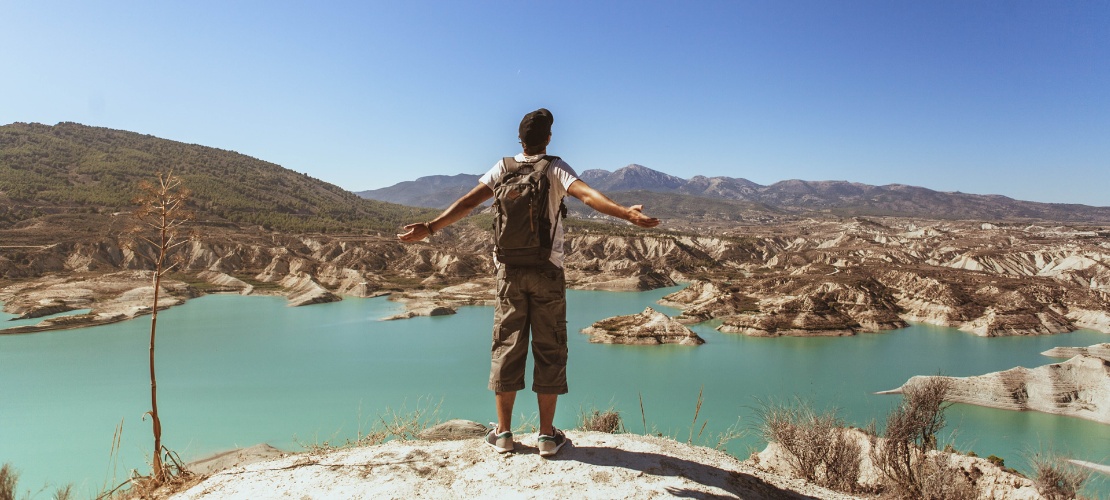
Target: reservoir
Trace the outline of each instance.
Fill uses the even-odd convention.
[[[385,411],[438,410],[439,419],[495,420],[492,393],[487,390],[492,317],[491,307],[464,307],[451,316],[380,322],[403,307],[384,298],[356,299],[298,308],[286,307],[284,297],[208,295],[159,313],[157,348],[158,393],[164,444],[187,461],[228,449],[266,443],[289,451],[313,444],[341,444],[369,430]],[[717,333],[710,324],[693,327],[708,342],[701,346],[627,346],[592,344],[577,331],[605,317],[641,312],[647,305],[672,315],[678,311],[654,304],[674,288],[635,293],[568,291],[569,394],[560,399],[555,425],[572,430],[579,414],[594,408],[619,410],[629,431],[660,433],[712,447],[728,428],[744,433],[726,448],[742,460],[764,443],[759,439],[757,409],[768,402],[810,401],[817,409],[837,408],[848,424],[864,427],[873,420],[880,425],[901,396],[879,396],[872,393],[897,387],[912,375],[966,376],[1062,361],[1038,354],[1054,346],[1086,346],[1107,341],[1107,335],[1089,330],[1050,336],[982,338],[953,329],[920,325],[886,333],[834,338],[757,338]],[[0,337],[0,460],[20,470],[20,492],[74,482],[79,497],[91,496],[124,481],[132,468],[147,474],[153,443],[150,420],[142,420],[151,403],[147,360],[150,317],[135,320],[92,328]],[[1025,453],[1051,449],[1079,459],[1109,463],[1110,426],[1074,418],[955,405],[947,413],[946,441],[962,451],[1002,457],[1007,466],[1026,471]],[[514,424],[535,423],[535,397],[526,389],[517,400]],[[113,434],[122,421],[120,451],[112,453]],[[703,401],[695,423],[699,392]]]

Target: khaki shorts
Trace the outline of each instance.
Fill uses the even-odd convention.
[[[497,302],[493,332],[491,371],[489,389],[498,392],[515,392],[525,388],[524,376],[530,332],[534,365],[532,390],[537,393],[564,394],[568,392],[566,373],[567,349],[565,276],[563,270],[554,266],[537,268],[509,267],[501,264],[497,274]]]

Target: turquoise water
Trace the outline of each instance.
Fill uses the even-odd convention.
[[[211,295],[160,313],[157,350],[159,399],[164,443],[188,461],[228,448],[263,443],[294,450],[298,443],[340,443],[366,430],[385,409],[439,406],[441,417],[493,421],[492,394],[486,389],[492,308],[466,306],[453,316],[387,322],[377,321],[402,309],[384,298],[356,299],[298,308],[286,308],[284,298]],[[621,412],[630,431],[644,432],[639,402],[641,395],[648,429],[713,446],[717,435],[733,425],[748,435],[729,444],[728,451],[743,458],[760,445],[755,411],[762,402],[803,398],[821,408],[835,406],[849,423],[861,426],[882,417],[900,398],[871,393],[895,387],[917,374],[973,375],[1020,366],[1032,367],[1055,361],[1038,353],[1055,346],[1084,346],[1106,341],[1107,335],[1089,331],[1050,336],[985,339],[947,328],[916,326],[892,332],[844,338],[755,338],[717,333],[709,324],[694,328],[709,342],[701,347],[589,345],[586,336],[572,332],[568,373],[571,393],[561,399],[555,425],[571,429],[580,410],[612,406]],[[0,463],[9,462],[21,471],[21,491],[74,481],[83,496],[120,483],[132,467],[145,472],[152,445],[150,423],[140,418],[149,408],[150,391],[147,362],[149,318],[85,329],[0,337]],[[1102,464],[1110,461],[1110,426],[1073,418],[955,405],[947,415],[956,448],[1001,456],[1009,466],[1024,468],[1022,453],[1047,447]],[[653,303],[674,288],[638,293],[569,291],[569,331],[575,332],[604,317],[638,312],[648,305],[674,313]],[[534,398],[527,392],[518,397],[517,423],[535,418]],[[111,457],[112,434],[123,421],[121,452]],[[692,423],[700,390],[704,401],[696,424]],[[707,420],[702,439],[695,437]]]

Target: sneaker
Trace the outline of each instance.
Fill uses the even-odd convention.
[[[567,440],[565,434],[560,430],[555,427],[553,435],[539,435],[537,442],[540,456],[545,457],[553,456],[566,444]]]
[[[492,428],[486,436],[485,438],[485,442],[499,453],[506,453],[514,450],[513,432],[509,431],[501,433],[496,432],[498,425],[494,423],[489,424]]]

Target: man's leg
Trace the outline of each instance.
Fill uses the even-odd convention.
[[[554,434],[553,420],[556,410],[558,394],[551,394],[537,393],[537,397],[539,413],[540,427],[540,434],[549,436]]]
[[[501,433],[511,431],[511,423],[513,409],[516,395],[516,390],[511,392],[497,392],[495,396],[497,409],[498,423],[497,433]],[[552,405],[552,410],[554,409],[554,405]]]

